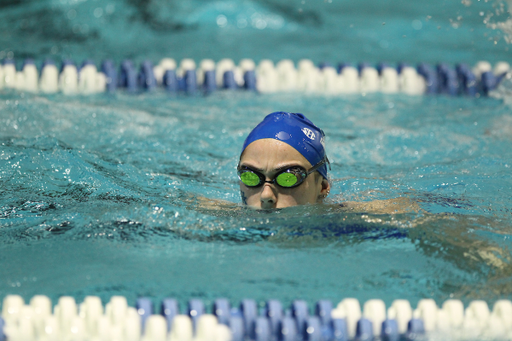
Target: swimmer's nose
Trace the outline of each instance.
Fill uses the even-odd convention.
[[[274,208],[276,207],[277,198],[272,185],[265,183],[262,190],[261,195],[260,193],[261,208],[265,209]]]

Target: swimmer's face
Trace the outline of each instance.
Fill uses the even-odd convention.
[[[330,188],[329,182],[316,172],[314,172],[307,177],[303,183],[296,187],[290,188],[283,188],[273,183],[265,183],[261,186],[257,187],[249,187],[245,185],[240,181],[240,187],[242,198],[245,204],[252,207],[265,209],[276,208],[281,208],[299,205],[319,203],[326,197],[329,192]],[[294,166],[301,166],[308,171],[312,166],[309,161],[291,146],[283,142],[273,139],[261,139],[251,143],[244,151],[241,157],[240,166],[244,166],[257,171],[264,175],[267,181],[273,180],[277,174],[284,169]]]

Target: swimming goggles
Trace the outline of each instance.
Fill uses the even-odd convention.
[[[306,179],[308,175],[314,172],[326,163],[330,162],[325,158],[308,170],[300,166],[293,166],[283,170],[276,174],[272,180],[266,181],[265,175],[246,166],[238,166],[238,174],[240,181],[248,187],[257,187],[261,186],[265,183],[270,183],[275,184],[283,188],[291,188],[299,186]]]

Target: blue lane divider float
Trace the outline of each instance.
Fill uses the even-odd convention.
[[[278,330],[279,324],[283,317],[283,310],[280,302],[276,300],[270,300],[266,302],[265,311],[265,315],[268,319],[270,324],[270,330],[272,335],[276,335],[278,334]]]
[[[356,339],[362,341],[368,341],[373,339],[373,329],[372,322],[369,320],[365,318],[361,318],[357,323],[356,332]]]
[[[171,328],[172,322],[175,316],[179,314],[179,308],[178,301],[175,299],[164,299],[161,304],[161,314],[165,317],[167,324],[167,331],[170,332]]]
[[[182,82],[179,82],[180,86],[180,90],[181,90],[188,94],[195,94],[197,90],[197,75],[195,70],[186,70],[183,78],[181,78]]]
[[[308,315],[308,307],[306,302],[302,300],[296,300],[292,302],[291,313],[292,311],[292,316],[295,320],[296,321],[298,326],[303,326],[306,322],[309,316]],[[300,333],[303,331],[299,330],[298,332]]]
[[[137,313],[139,314],[142,333],[144,333],[147,319],[152,315],[153,315],[154,310],[152,301],[148,298],[138,298],[136,304]]]
[[[455,70],[446,64],[442,63],[437,65],[437,70],[439,82],[439,93],[446,94],[451,96],[455,96],[458,94],[459,86],[456,75]]]
[[[237,85],[235,80],[233,71],[229,70],[227,71],[225,71],[223,75],[223,87],[224,89],[233,90],[237,88]]]
[[[258,341],[267,341],[273,339],[272,335],[270,323],[268,319],[264,317],[257,317],[255,321],[253,326],[251,326],[249,336],[251,340]]]
[[[152,63],[149,61],[144,61],[141,65],[139,74],[138,75],[138,83],[139,87],[145,90],[151,90],[155,88],[157,84],[156,85],[156,80],[154,76]]]
[[[106,88],[108,92],[112,93],[116,91],[118,83],[117,78],[118,80],[118,74],[115,67],[114,62],[110,60],[104,60],[101,66],[101,72],[105,73],[106,79]]]
[[[118,86],[121,88],[125,88],[129,91],[134,93],[137,89],[137,74],[135,68],[131,60],[126,60],[121,63],[120,69],[119,73],[120,72],[118,80]]]
[[[6,339],[4,331],[5,327],[5,324],[3,318],[0,317],[0,341],[5,341]]]
[[[455,69],[458,78],[458,82],[460,90],[460,94],[473,97],[477,94],[477,81],[476,77],[467,64],[461,63],[462,64],[457,64]]]
[[[381,334],[384,341],[398,341],[400,336],[398,329],[398,325],[395,319],[387,319],[383,321]]]
[[[488,71],[481,74],[481,90],[484,95],[488,95],[490,91],[496,88],[497,86],[497,78],[492,72]]]
[[[438,79],[437,74],[429,64],[425,63],[420,63],[417,69],[419,74],[424,78],[426,87],[426,94],[436,94],[438,91]]]
[[[132,60],[124,60],[118,66],[111,60],[103,61],[98,71],[94,62],[89,60],[84,61],[79,68],[73,60],[63,61],[59,70],[52,60],[46,59],[38,70],[32,59],[24,60],[19,70],[14,59],[4,59],[0,66],[0,89],[9,88],[33,92],[53,93],[61,91],[66,94],[112,92],[120,89],[133,93],[137,93],[162,88],[172,94],[184,93],[191,95],[198,93],[210,93],[220,90],[240,90],[257,91],[262,93],[293,92],[326,94],[365,93],[377,92],[390,93],[405,93],[410,95],[439,94],[450,96],[467,96],[471,97],[488,96],[491,91],[495,89],[510,71],[510,65],[505,62],[498,63],[493,67],[487,62],[479,62],[471,68],[463,63],[452,65],[445,63],[434,65],[421,63],[416,66],[406,63],[399,63],[394,67],[388,63],[382,62],[375,65],[363,61],[355,66],[349,63],[339,63],[335,69],[330,63],[315,64],[309,60],[301,60],[296,65],[290,60],[282,60],[275,64],[269,60],[263,60],[257,65],[251,59],[243,59],[237,66],[231,59],[224,59],[216,63],[210,59],[199,62],[199,67],[190,59],[183,59],[178,65],[173,59],[162,59],[156,66],[146,60],[137,66]]]
[[[50,299],[45,296],[34,296],[27,305],[20,296],[11,295],[4,298],[0,323],[0,341],[7,340],[106,340],[121,339],[131,341],[257,341],[316,341],[429,340],[448,339],[452,340],[475,339],[510,340],[512,336],[512,302],[505,300],[496,301],[491,311],[484,301],[473,301],[465,308],[461,301],[449,300],[443,303],[440,309],[432,299],[420,300],[414,310],[407,300],[395,300],[387,309],[383,301],[374,299],[365,302],[362,308],[357,300],[349,298],[342,300],[334,309],[331,301],[318,301],[312,310],[304,300],[294,300],[287,310],[278,300],[268,300],[258,313],[258,303],[249,299],[242,300],[236,307],[232,307],[228,299],[220,298],[207,307],[200,299],[190,299],[182,311],[176,299],[168,298],[159,303],[160,311],[154,311],[154,302],[148,298],[139,298],[132,309],[124,296],[113,296],[104,308],[99,297],[89,296],[78,306],[72,297],[61,297],[53,308]]]
[[[175,93],[179,90],[178,78],[177,78],[175,70],[166,70],[163,77],[163,84],[165,89],[170,93]]]
[[[211,93],[217,90],[216,81],[216,75],[214,70],[209,70],[204,72],[204,82],[203,86],[206,93]]]
[[[242,341],[244,340],[243,319],[242,317],[231,317],[229,326],[231,333],[232,341]]]
[[[194,330],[198,329],[197,328],[197,322],[201,316],[205,313],[204,305],[202,301],[198,299],[193,299],[188,302],[188,310],[187,308],[188,315],[191,319]]]
[[[240,304],[240,310],[241,314],[244,318],[244,335],[247,337],[251,337],[251,331],[252,327],[256,322],[257,317],[258,319],[258,310],[256,302],[253,300],[248,299],[244,299]]]
[[[231,310],[229,301],[226,299],[221,299],[216,299],[213,306],[213,311],[216,316],[217,316],[218,322],[227,325],[229,325],[231,314]]]
[[[254,91],[257,90],[256,83],[257,83],[256,78],[256,74],[254,70],[248,70],[244,73],[243,84],[245,90],[250,90]]]

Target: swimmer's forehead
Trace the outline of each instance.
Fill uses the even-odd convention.
[[[310,168],[311,166],[310,162],[300,153],[293,147],[281,141],[273,139],[260,139],[249,144],[242,154],[240,161],[240,166],[247,166],[255,170],[261,171],[268,170],[279,170],[293,166],[300,166],[306,168]]]

